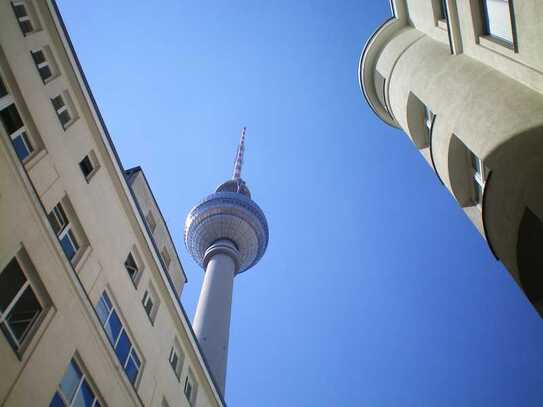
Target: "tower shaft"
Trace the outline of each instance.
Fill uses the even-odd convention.
[[[234,276],[238,270],[239,258],[239,252],[233,243],[229,240],[219,240],[208,248],[205,254],[205,275],[193,323],[194,331],[216,383],[222,394],[224,394],[226,375],[231,309]]]

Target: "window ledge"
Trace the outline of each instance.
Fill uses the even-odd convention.
[[[480,35],[479,38],[479,45],[494,52],[498,53],[511,58],[515,58],[516,56],[513,45],[506,42],[495,37],[487,35]]]
[[[86,245],[86,246],[81,247],[71,261],[72,264],[76,272],[79,273],[87,260],[89,257],[92,250],[92,249],[90,245]]]
[[[36,151],[36,150],[28,157],[24,160],[23,164],[25,168],[29,171],[44,157],[47,155],[47,151],[43,148],[41,149]]]
[[[43,84],[46,85],[47,85],[52,82],[56,79],[60,77],[60,75],[61,74],[57,73],[55,74],[54,74],[50,77],[44,80],[43,79]]]

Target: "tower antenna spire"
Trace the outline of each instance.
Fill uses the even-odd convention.
[[[243,127],[241,133],[240,141],[238,147],[234,166],[233,179],[236,180],[240,180],[241,176],[241,172],[242,168],[245,145],[246,127]]]

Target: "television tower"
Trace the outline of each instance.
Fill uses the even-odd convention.
[[[257,264],[266,251],[269,235],[268,226],[264,213],[252,199],[248,187],[241,177],[245,146],[246,127],[243,127],[234,165],[233,178],[220,185],[213,194],[209,195],[189,212],[185,224],[184,237],[187,250],[194,259],[205,271],[204,279],[193,323],[193,329],[215,381],[224,397],[233,286],[234,277]]]

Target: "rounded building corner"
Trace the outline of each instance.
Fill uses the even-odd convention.
[[[382,48],[397,30],[400,20],[395,17],[391,17],[380,26],[376,30],[367,41],[364,46],[359,60],[358,69],[358,81],[360,89],[366,101],[373,111],[379,118],[392,127],[399,128],[399,125],[394,118],[389,112],[387,107],[380,100],[377,94],[374,75],[378,58],[381,53]]]

